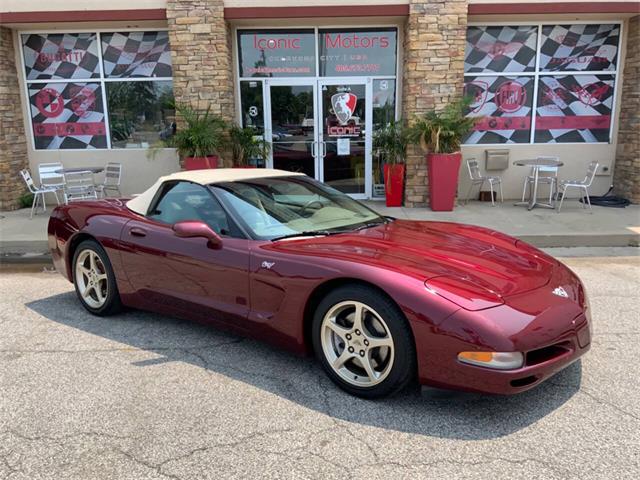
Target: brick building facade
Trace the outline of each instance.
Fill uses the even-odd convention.
[[[494,125],[462,147],[463,157],[483,160],[486,148],[508,148],[512,160],[552,154],[564,161],[563,177],[579,178],[593,159],[602,165],[591,193],[603,194],[613,182],[618,193],[640,203],[638,56],[638,2],[528,2],[521,4],[499,0],[370,0],[370,4],[324,0],[313,6],[291,0],[280,5],[258,0],[249,7],[237,0],[149,0],[147,8],[134,10],[122,0],[107,6],[89,1],[88,10],[69,12],[61,1],[48,2],[47,8],[29,10],[21,1],[9,0],[0,9],[0,59],[4,67],[0,72],[0,209],[14,209],[25,189],[18,171],[29,166],[37,181],[37,164],[60,160],[66,167],[120,161],[125,170],[124,193],[137,193],[152,183],[158,176],[181,167],[173,150],[148,155],[155,139],[166,137],[174,120],[165,96],[201,111],[207,110],[230,122],[253,125],[277,147],[266,165],[277,167],[276,152],[288,158],[302,155],[292,144],[291,122],[298,122],[299,145],[306,145],[300,169],[359,198],[372,198],[380,182],[369,142],[380,112],[379,97],[384,98],[395,117],[409,120],[431,109],[438,109],[470,87],[479,101],[478,116],[488,110]],[[60,133],[70,122],[51,127],[53,106],[39,103],[39,91],[81,92],[88,86],[95,88],[92,118],[83,111],[70,119],[92,124],[98,138]],[[330,105],[323,91],[356,92],[359,101],[349,122],[358,124],[361,142],[351,142],[349,163],[334,154],[338,142],[328,131]],[[55,57],[56,52],[38,52],[32,44],[53,48],[63,35],[71,52],[89,38],[92,43],[85,53],[95,56],[92,73],[85,65],[67,78],[44,68],[37,76],[38,58]],[[355,64],[367,58],[384,70],[337,76],[328,58],[346,55],[344,49],[331,53],[322,38],[338,35],[365,38],[377,48],[356,48]],[[573,53],[577,64],[606,60],[607,65],[574,74],[575,68],[544,69],[538,63],[546,54],[537,42],[546,38],[558,44],[557,52],[586,42],[591,53],[606,45],[598,54]],[[424,208],[428,203],[427,171],[424,153],[410,146],[406,160],[407,171],[404,205]],[[252,35],[265,35],[261,41],[277,42],[274,32],[285,32],[289,42],[269,58],[269,42],[261,57],[243,56],[240,44]],[[279,56],[311,72],[307,74],[281,74],[245,75],[242,63],[249,59],[258,70],[270,62],[280,62]],[[520,196],[524,170],[511,166],[500,173],[508,199]],[[153,92],[153,112],[132,97],[114,105],[129,81],[136,92]],[[290,118],[279,118],[306,97],[309,104]],[[386,34],[397,49],[391,56],[377,41]],[[561,110],[576,127],[561,129],[556,117]],[[459,192],[467,192],[468,179],[464,168],[460,173]],[[513,116],[522,123],[521,131],[507,126]],[[348,172],[342,175],[331,171],[331,161]],[[276,100],[285,86],[289,100]],[[546,105],[554,96],[563,106]],[[289,159],[284,168],[298,169]],[[245,43],[245,51],[260,43]],[[110,57],[120,47],[119,59]],[[475,35],[480,39],[473,45],[470,38]]]

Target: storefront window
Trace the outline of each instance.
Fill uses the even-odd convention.
[[[107,144],[105,122],[102,99],[102,91],[99,83],[55,82],[57,83],[41,83],[29,85],[29,97],[35,149],[81,149],[106,148]]]
[[[536,130],[535,139],[536,143],[603,142],[608,142],[611,123],[611,114],[613,106],[614,79],[612,75],[565,75],[561,76],[543,76],[539,77],[538,94],[538,104],[536,114]]]
[[[617,62],[620,28],[618,24],[601,25],[597,24],[582,24],[578,25],[546,25],[542,27],[542,34],[540,54],[540,71],[547,72],[592,71],[615,71]]]
[[[240,85],[241,107],[242,127],[253,127],[261,135],[264,131],[264,118],[263,95],[263,86],[261,81],[241,81]]]
[[[396,76],[397,29],[393,28],[385,29],[319,30],[318,46],[319,54],[320,76],[334,76],[338,77],[349,76]]]
[[[315,39],[313,30],[298,30],[294,31],[284,30],[243,30],[238,33],[239,61],[240,77],[300,77],[316,75]]]
[[[396,90],[396,84],[395,80],[389,79],[379,79],[373,81],[373,100],[372,111],[374,136],[376,130],[385,126],[395,121],[395,117],[396,104],[395,100]],[[375,197],[385,197],[383,170],[384,159],[374,151],[372,166],[372,195]]]
[[[474,100],[471,106],[470,116],[482,117],[482,119],[467,139],[467,143],[482,144],[507,143],[528,143],[530,139],[534,78],[522,76],[466,76],[465,81],[465,94],[472,96]]]
[[[97,37],[95,33],[62,33],[58,34],[31,34],[22,36],[25,73],[27,80],[58,79],[88,79],[100,77]]]
[[[160,32],[131,32],[105,33],[101,34],[102,48],[102,56],[104,64],[104,76],[111,78],[162,77],[172,77],[172,71],[171,58],[167,31]]]
[[[166,141],[175,131],[175,114],[173,102],[173,96],[172,81],[146,82],[108,82],[106,85],[111,141],[112,148],[148,148],[160,139]]]
[[[24,69],[29,95],[34,145],[35,149],[49,149],[145,148],[173,134],[175,127],[173,103],[171,60],[167,33],[163,31],[143,32],[45,33],[22,35]]]
[[[488,26],[484,27],[472,26],[467,29],[467,40],[465,56],[465,73],[478,73],[493,72],[497,73],[510,72],[532,72],[535,68],[537,33],[537,26]]]
[[[469,116],[482,118],[466,140],[466,144],[553,143],[605,143],[610,141],[611,122],[617,69],[620,31],[620,24],[579,24],[575,25],[501,26],[473,26],[468,28],[465,61],[465,93],[473,98]],[[534,85],[538,94],[534,96]],[[565,72],[577,72],[569,75]]]

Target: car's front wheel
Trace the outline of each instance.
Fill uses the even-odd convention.
[[[366,398],[377,398],[390,395],[404,388],[415,376],[415,348],[409,327],[403,314],[389,298],[372,288],[362,285],[347,285],[332,291],[320,303],[315,312],[312,329],[312,337],[315,353],[328,375],[336,384],[349,393]]]
[[[108,257],[101,245],[92,240],[87,240],[80,243],[76,249],[73,260],[73,273],[75,289],[78,297],[82,304],[90,313],[101,316],[110,315],[118,312],[122,308],[113,270]]]

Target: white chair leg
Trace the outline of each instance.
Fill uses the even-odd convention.
[[[524,202],[525,202],[525,198],[527,189],[529,182],[528,175],[525,179],[523,186],[522,198],[521,201]]]
[[[588,189],[585,185],[585,187],[583,187],[585,191],[585,197],[586,197],[589,208],[591,214],[593,213],[592,206],[590,200],[590,198],[588,193]]]
[[[559,213],[562,207],[562,206],[566,192],[567,188],[566,187],[566,185],[563,189],[560,202],[558,206],[557,212]]]
[[[502,204],[504,201],[503,194],[502,183],[501,178],[498,183],[500,194],[500,200]]]
[[[43,213],[47,212],[46,211],[46,206],[45,193],[43,192],[41,197],[42,199]]]
[[[494,195],[493,183],[490,179],[489,182],[490,188],[491,198],[492,207],[495,206]]]
[[[34,218],[33,217],[34,209],[35,208],[38,196],[38,193],[35,193],[34,196],[31,209],[30,215],[30,219]]]

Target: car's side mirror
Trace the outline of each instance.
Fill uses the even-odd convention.
[[[172,228],[176,236],[183,238],[189,238],[200,237],[208,239],[208,246],[213,249],[218,249],[222,248],[222,238],[204,222],[197,220],[187,220],[175,223]]]

